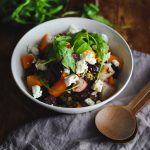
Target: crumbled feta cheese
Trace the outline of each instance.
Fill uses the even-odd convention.
[[[101,103],[101,101],[99,100],[97,100],[96,103],[97,104]]]
[[[112,63],[117,67],[119,67],[120,64],[118,60],[114,59],[113,61],[112,59]]]
[[[77,61],[76,64],[76,73],[79,74],[87,72],[88,68],[88,66],[85,60],[79,60],[81,61]]]
[[[76,83],[79,79],[79,77],[77,75],[73,74],[70,75],[65,78],[65,83],[67,87],[74,83]]]
[[[71,94],[71,91],[68,90],[67,93]]]
[[[94,54],[92,53],[84,53],[80,55],[82,61],[83,60],[84,60],[90,64],[94,65],[96,63],[96,59],[94,58]]]
[[[93,85],[92,88],[94,91],[101,92],[103,87],[103,82],[100,80],[96,80]]]
[[[96,97],[97,95],[97,91],[95,91],[90,94]]]
[[[31,51],[32,54],[36,56],[39,54],[39,50],[38,50],[37,46],[33,46],[30,51]]]
[[[47,40],[48,43],[53,43],[54,37],[49,34],[48,33]]]
[[[105,62],[106,61],[108,61],[110,57],[111,53],[110,52],[106,54]]]
[[[84,100],[87,105],[91,106],[95,104],[95,102],[90,98],[88,98]]]
[[[42,96],[42,94],[41,87],[37,85],[33,85],[35,86],[32,86],[32,90],[33,96],[34,98],[38,98]]]
[[[66,68],[64,69],[64,73],[65,73],[69,75],[70,73],[70,69]]]
[[[47,69],[47,68],[44,63],[44,62],[40,60],[41,61],[38,61],[35,65],[37,69],[38,70],[39,70],[43,71]]]
[[[101,34],[104,41],[108,43],[108,36],[105,34]]]
[[[72,24],[71,24],[69,28],[69,32],[73,34],[79,32],[80,30],[78,27]]]

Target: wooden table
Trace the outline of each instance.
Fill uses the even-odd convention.
[[[29,27],[14,27],[7,25],[2,25],[1,23],[0,28],[0,69],[0,126],[0,144],[11,130],[22,124],[26,123],[35,119],[52,115],[58,115],[58,113],[52,112],[32,102],[22,93],[20,91],[14,81],[11,73],[10,62],[12,53],[14,48],[18,41],[24,33],[28,31]],[[150,13],[149,15],[150,1],[148,0],[136,0],[138,1],[130,0],[118,0],[116,3],[116,0],[107,0],[103,1],[101,0],[100,3],[101,9],[101,13],[107,18],[113,22],[117,27],[117,29],[127,41],[132,48],[145,53],[150,53],[150,47],[149,49],[150,39]],[[122,25],[130,26],[130,28],[124,29],[121,28]],[[71,6],[79,4],[77,0],[75,3],[71,4]]]

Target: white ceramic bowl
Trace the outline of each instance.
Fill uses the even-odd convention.
[[[68,18],[64,18],[48,21],[37,26],[32,29],[25,34],[18,43],[14,50],[12,57],[11,64],[12,73],[15,81],[23,93],[35,102],[47,108],[58,112],[67,113],[71,114],[72,113],[81,113],[90,111],[98,108],[111,101],[124,90],[130,79],[132,73],[133,67],[133,59],[131,51],[128,45],[121,35],[111,28],[106,25],[103,24],[93,20],[74,17],[70,17]],[[123,70],[121,72],[118,82],[118,88],[116,93],[112,96],[101,103],[97,104],[93,106],[89,106],[80,108],[66,108],[49,105],[38,100],[32,97],[30,93],[28,91],[25,84],[24,85],[23,78],[24,72],[22,68],[22,66],[20,62],[20,57],[24,54],[25,54],[27,50],[27,46],[31,47],[32,46],[40,40],[45,33],[49,33],[53,35],[63,32],[67,30],[71,24],[73,24],[78,27],[82,29],[82,28],[86,28],[89,32],[93,32],[102,33],[106,34],[109,38],[109,45],[112,52],[122,58],[124,62]]]

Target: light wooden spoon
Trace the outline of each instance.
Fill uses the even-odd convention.
[[[101,133],[107,137],[114,140],[125,140],[129,138],[134,134],[136,127],[136,113],[141,109],[144,104],[150,100],[150,80],[147,85],[134,97],[128,105],[124,106],[110,106],[106,107],[97,113],[95,120],[96,126]]]

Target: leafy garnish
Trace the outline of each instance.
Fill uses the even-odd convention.
[[[58,0],[27,0],[21,1],[9,0],[5,2],[0,2],[0,8],[2,7],[6,8],[0,13],[5,19],[7,15],[9,20],[4,20],[6,21],[10,21],[10,17],[12,22],[13,21],[20,24],[38,24],[44,22],[44,21],[56,18],[62,13],[65,6],[68,1],[69,0],[62,0],[64,1]],[[8,7],[9,5],[9,9],[7,9]],[[11,6],[13,7],[10,7]]]
[[[85,51],[91,49],[90,45],[82,39],[77,39],[79,40],[76,40],[74,47],[74,49],[77,54],[81,54]]]
[[[85,30],[83,30],[79,32],[74,35],[72,42],[74,50],[75,53],[80,54],[89,49],[92,49],[90,45],[89,38],[89,33]]]
[[[84,4],[82,17],[84,17],[92,19],[100,22],[110,26],[114,26],[113,25],[110,21],[103,17],[104,16],[99,15],[100,9],[99,11],[99,7],[91,3],[89,4]]]
[[[68,11],[64,12],[61,16],[62,17],[71,16],[72,15],[76,15],[80,13],[77,11]]]
[[[107,43],[106,44],[106,40],[105,42],[104,40],[100,34],[96,33],[91,33],[93,34],[90,34],[91,41],[92,39],[95,44],[94,46],[95,48],[94,49],[96,50],[98,55],[101,62],[100,68],[99,71],[97,79],[98,78],[99,78],[101,70],[104,64],[104,63],[106,60],[107,55],[109,47]]]
[[[91,3],[89,4],[84,3],[80,8],[80,10],[75,10],[75,11],[72,9],[68,11],[66,8],[69,8],[69,1],[71,0],[26,0],[22,1],[10,0],[1,0],[0,3],[0,10],[1,8],[0,15],[1,21],[6,22],[14,22],[20,24],[38,24],[43,22],[49,20],[60,17],[79,15],[82,14],[82,17],[89,18],[101,22],[110,26],[113,26],[112,23],[101,15],[99,13],[99,6]],[[98,5],[98,0],[97,3]]]
[[[54,52],[57,60],[61,60],[62,64],[67,68],[69,69],[70,67],[72,71],[75,72],[75,61],[72,56],[73,52],[73,48],[71,47],[72,48],[68,48],[66,45],[70,44],[71,37],[69,36],[56,36],[54,40]]]
[[[95,50],[97,51],[98,55],[102,61],[103,57],[103,54],[107,54],[109,47],[108,45],[104,40],[100,34],[96,33],[92,33],[90,36],[93,41],[94,41],[96,46],[95,47],[96,49]]]

